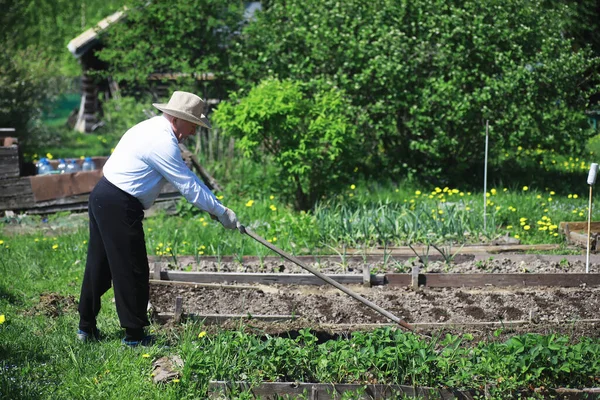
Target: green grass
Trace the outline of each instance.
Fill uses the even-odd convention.
[[[45,398],[60,399],[118,399],[135,396],[151,399],[205,398],[209,380],[246,379],[251,381],[296,379],[306,381],[366,382],[376,378],[378,382],[459,387],[477,387],[486,382],[496,382],[501,393],[530,385],[594,385],[593,376],[598,377],[600,344],[597,339],[583,339],[583,345],[551,336],[522,336],[515,342],[498,343],[492,336],[489,342],[473,343],[468,337],[440,338],[435,346],[422,339],[392,331],[358,334],[347,340],[319,343],[306,331],[301,338],[277,338],[235,331],[212,331],[204,337],[197,336],[208,329],[199,323],[190,323],[175,329],[153,326],[159,338],[157,347],[135,349],[123,348],[119,341],[122,336],[110,291],[104,297],[98,326],[108,337],[100,343],[82,344],[76,341],[77,312],[74,302],[78,297],[85,261],[88,235],[85,215],[73,216],[63,213],[47,217],[20,217],[20,224],[0,223],[0,314],[6,319],[0,326],[0,398],[13,399]],[[551,225],[563,220],[585,219],[578,214],[586,207],[583,197],[556,196],[546,210],[540,207],[550,193],[499,188],[488,198],[491,203],[490,229],[482,230],[482,195],[446,189],[423,189],[378,188],[376,197],[368,184],[359,183],[318,207],[314,213],[296,213],[273,195],[238,196],[224,192],[223,202],[237,211],[242,221],[267,239],[293,253],[333,253],[341,245],[366,247],[384,243],[399,245],[420,240],[436,243],[459,239],[461,231],[469,231],[469,241],[519,231],[525,243],[546,242],[560,243],[564,238],[538,229],[525,230],[518,222],[525,216],[531,221],[544,221],[543,216],[551,217]],[[204,214],[196,212],[181,203],[179,216],[158,215],[145,221],[148,254],[186,255],[269,254],[262,246],[234,231],[226,231]],[[170,353],[181,356],[186,366],[179,381],[157,386],[152,383],[152,361]],[[63,301],[50,309],[41,307],[48,293]],[[554,366],[569,365],[569,374]],[[550,363],[544,370],[532,366]]]

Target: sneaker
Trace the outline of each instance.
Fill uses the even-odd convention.
[[[82,342],[97,341],[99,341],[101,337],[100,331],[97,329],[93,329],[91,333],[78,329],[77,334],[77,339]]]
[[[150,346],[154,344],[156,340],[155,336],[151,335],[148,335],[138,340],[130,339],[126,338],[122,339],[122,344],[126,345],[130,347],[145,346]]]

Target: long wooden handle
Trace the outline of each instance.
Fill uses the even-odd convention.
[[[240,226],[239,230],[286,259],[306,270],[360,302],[382,315],[395,322],[404,328],[410,331],[414,331],[414,327],[401,319],[347,288],[329,277],[307,265],[306,265],[296,258],[280,249],[253,232],[243,226]]]

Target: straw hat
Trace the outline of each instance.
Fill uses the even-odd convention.
[[[153,106],[165,113],[187,121],[210,129],[211,125],[206,117],[203,113],[205,108],[205,102],[199,97],[191,93],[180,91],[175,91],[167,104],[153,103]]]

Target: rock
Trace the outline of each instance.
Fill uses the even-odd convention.
[[[153,380],[155,384],[168,382],[172,380],[180,377],[180,371],[183,367],[184,364],[182,359],[176,355],[172,355],[163,357],[153,362],[153,373],[152,371]]]

